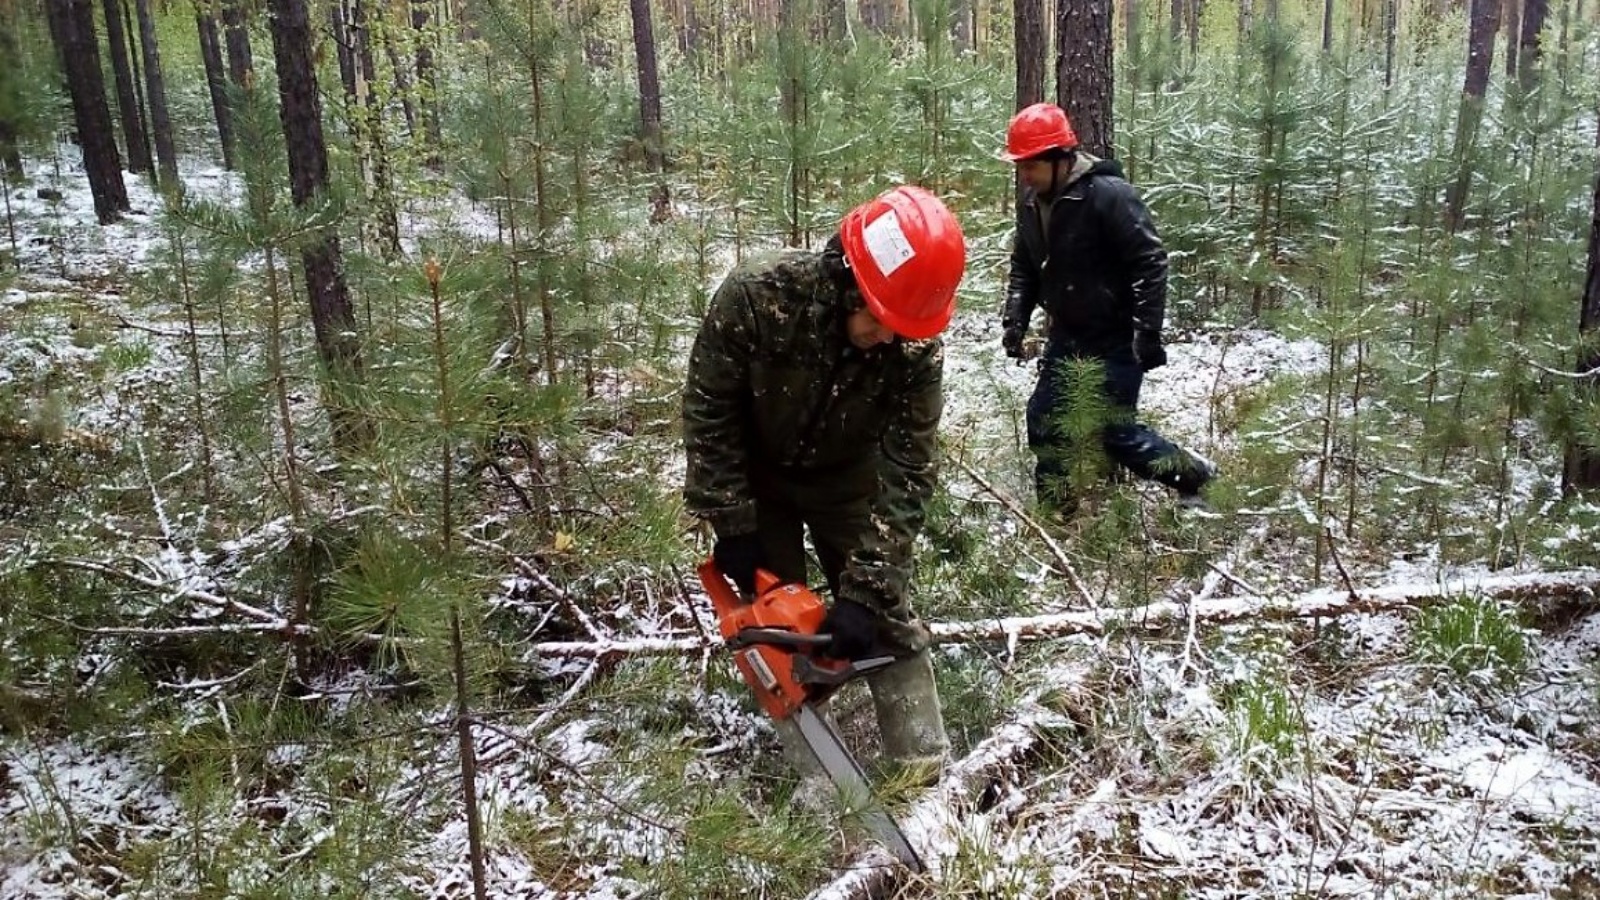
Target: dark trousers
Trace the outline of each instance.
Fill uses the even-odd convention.
[[[1042,506],[1070,512],[1080,489],[1091,480],[1105,475],[1105,460],[1142,477],[1181,491],[1197,491],[1205,476],[1199,464],[1188,452],[1137,420],[1137,404],[1144,374],[1131,357],[1099,358],[1047,353],[1041,361],[1039,380],[1027,406],[1028,441],[1036,458],[1035,477],[1036,495]]]
[[[866,465],[855,470],[808,477],[797,477],[757,471],[751,477],[757,504],[757,521],[766,567],[782,581],[809,583],[805,536],[810,538],[832,597],[839,597],[840,579],[853,553],[872,531],[871,504],[877,488],[876,466]],[[884,612],[878,637],[886,650],[900,657],[915,653],[928,646],[927,629],[915,616],[907,597],[898,597]]]

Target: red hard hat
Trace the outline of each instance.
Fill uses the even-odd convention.
[[[925,339],[937,335],[945,328],[954,314],[956,289],[965,266],[965,241],[958,222],[946,206],[930,192],[918,186],[901,186],[890,190],[848,212],[839,229],[845,257],[870,311],[885,326],[906,339]]]
[[[1011,119],[1007,134],[1007,147],[1001,158],[1014,162],[1033,157],[1052,149],[1071,150],[1077,147],[1079,142],[1066,114],[1059,106],[1049,103],[1036,103],[1021,110]]]

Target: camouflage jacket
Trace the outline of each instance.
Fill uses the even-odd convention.
[[[840,594],[875,606],[890,607],[904,600],[915,536],[921,529],[937,475],[937,430],[943,406],[943,347],[939,339],[893,342],[863,352],[849,343],[844,320],[862,304],[856,291],[842,292],[827,278],[818,252],[791,250],[750,260],[729,274],[717,291],[692,349],[683,400],[684,434],[687,457],[685,500],[690,513],[709,521],[720,535],[746,533],[758,527],[752,473],[804,483],[811,480],[861,482],[870,494],[873,529],[853,552],[841,579]]]

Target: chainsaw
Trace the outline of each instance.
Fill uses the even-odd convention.
[[[806,748],[842,795],[866,798],[872,797],[865,773],[819,708],[844,683],[895,663],[891,655],[853,661],[833,659],[826,654],[833,637],[817,633],[826,615],[825,603],[804,584],[782,583],[770,571],[758,570],[753,601],[738,594],[714,562],[709,559],[700,565],[697,572],[718,617],[719,631],[734,656],[735,665],[767,714],[777,721],[792,720]],[[915,873],[924,872],[924,864],[895,820],[880,804],[874,802],[861,812],[863,823],[894,856]]]

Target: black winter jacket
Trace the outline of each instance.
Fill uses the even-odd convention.
[[[1102,358],[1130,354],[1134,330],[1160,331],[1163,325],[1167,284],[1167,255],[1146,206],[1123,176],[1120,166],[1112,160],[1093,160],[1087,171],[1061,191],[1053,204],[1047,204],[1028,189],[1019,205],[1004,316],[1006,329],[1028,324],[1035,309],[1041,307],[1048,313],[1049,353]]]

